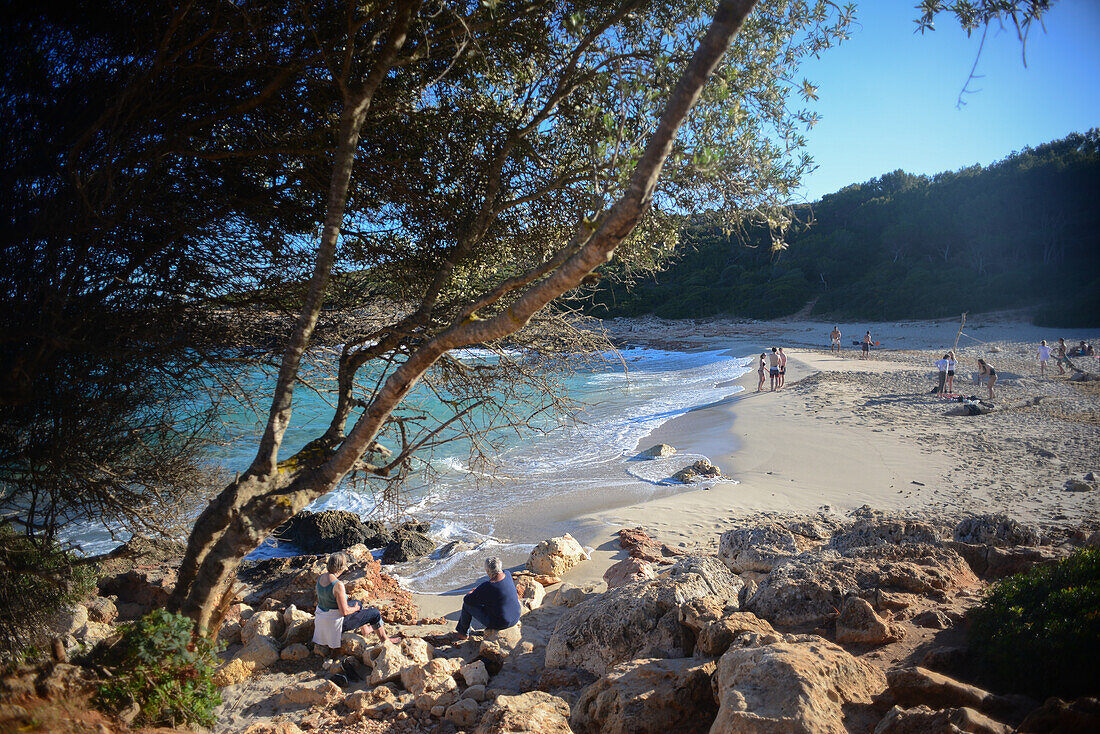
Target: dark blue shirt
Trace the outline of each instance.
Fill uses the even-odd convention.
[[[464,602],[480,610],[479,620],[489,629],[507,629],[516,624],[521,616],[521,609],[515,584],[509,572],[504,572],[504,578],[499,581],[486,581],[477,586],[466,598]]]

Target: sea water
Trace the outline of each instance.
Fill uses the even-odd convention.
[[[461,442],[436,448],[431,457],[431,482],[408,482],[403,491],[410,515],[431,522],[433,538],[441,548],[429,557],[391,569],[408,589],[423,593],[445,593],[469,584],[482,574],[481,561],[487,555],[499,555],[508,566],[521,564],[536,542],[564,531],[570,520],[591,511],[653,499],[687,489],[671,480],[671,474],[702,456],[680,453],[670,460],[642,461],[636,459],[639,441],[663,423],[675,417],[729,397],[740,389],[731,382],[752,368],[753,357],[739,357],[750,349],[728,349],[687,353],[647,348],[629,348],[610,356],[597,367],[579,370],[569,377],[565,388],[579,407],[571,420],[563,420],[537,433],[506,437],[492,471],[468,465],[469,451]],[[281,454],[286,457],[324,431],[332,410],[322,397],[299,390]],[[377,492],[349,482],[311,504],[310,510],[342,509],[368,516],[378,508]],[[253,416],[251,429],[242,429],[237,439],[216,457],[230,473],[245,470],[254,455],[260,417]],[[116,545],[100,528],[74,528],[73,534],[87,552],[101,552]],[[270,542],[253,552],[252,558],[295,554],[295,548]],[[465,354],[463,359],[478,360],[477,354]]]

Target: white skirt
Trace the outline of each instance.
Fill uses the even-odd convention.
[[[323,611],[318,606],[315,610],[313,643],[327,646],[331,648],[341,648],[342,642],[343,622],[344,618],[339,608]]]

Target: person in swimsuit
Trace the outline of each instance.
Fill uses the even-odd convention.
[[[779,362],[778,351],[776,347],[772,347],[771,352],[768,356],[769,364],[770,386],[771,391],[775,391],[779,375]]]
[[[830,334],[831,342],[830,351],[840,354],[841,350],[841,339],[842,335],[838,326],[834,326],[834,328]]]
[[[785,370],[787,361],[787,357],[782,348],[778,348],[779,356],[779,375],[778,388],[781,389],[785,383]]]
[[[339,577],[347,568],[348,558],[345,553],[339,552],[327,556],[327,572],[319,576],[316,583],[317,604],[315,618],[313,644],[326,646],[332,650],[339,651],[343,644],[342,634],[345,629],[356,630],[364,636],[368,636],[367,627],[371,627],[381,643],[398,642],[400,638],[388,638],[384,630],[379,610],[374,608],[364,608],[362,602],[356,600],[353,607],[348,600],[345,588]]]
[[[765,382],[767,378],[767,366],[766,361],[767,357],[766,353],[761,353],[759,358],[758,371],[759,381],[757,391],[758,392],[762,391]]]
[[[1039,360],[1041,377],[1045,377],[1045,371],[1048,360],[1049,361],[1052,351],[1045,340],[1041,340],[1037,353],[1037,356]]]
[[[863,338],[862,343],[862,353],[861,358],[867,358],[869,354],[869,349],[872,343],[872,339],[869,330],[868,330]]]
[[[1069,363],[1067,357],[1067,347],[1064,338],[1059,338],[1059,343],[1056,349],[1056,363],[1059,369],[1059,374],[1066,374],[1064,367],[1064,365]]]
[[[979,386],[984,378],[988,378],[988,387],[990,400],[994,399],[994,385],[997,379],[997,374],[994,366],[981,358],[977,358],[977,362],[979,370]]]

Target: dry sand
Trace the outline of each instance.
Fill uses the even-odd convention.
[[[959,320],[840,326],[846,347],[840,357],[820,348],[834,324],[803,321],[772,322],[619,320],[606,323],[619,341],[676,349],[716,349],[727,339],[760,338],[761,346],[782,345],[789,354],[787,384],[781,391],[757,393],[755,370],[738,380],[744,391],[665,423],[637,445],[640,451],[656,443],[669,443],[680,451],[706,455],[731,479],[703,489],[689,487],[670,497],[588,513],[570,522],[572,535],[595,550],[592,560],[571,570],[563,580],[579,585],[598,582],[608,566],[627,555],[617,547],[617,529],[639,526],[669,545],[714,552],[723,529],[734,519],[761,513],[829,511],[841,515],[863,505],[920,516],[956,517],[969,513],[1001,512],[1035,525],[1083,525],[1100,528],[1100,492],[1067,492],[1064,481],[1100,469],[1100,383],[1079,383],[1057,376],[1039,379],[1035,352],[1039,338],[1096,339],[1096,334],[1041,329],[1021,322],[1011,314],[970,319],[959,342],[960,366],[955,391],[987,398],[987,391],[973,383],[974,359],[983,355],[998,368],[996,412],[978,417],[947,416],[953,403],[929,392],[936,382],[934,362],[955,340]],[[458,597],[416,595],[425,615],[457,617]],[[868,329],[883,345],[864,361],[851,343]],[[1096,359],[1077,359],[1079,365],[1095,373],[1100,371]],[[1039,405],[1012,407],[1040,397]]]

